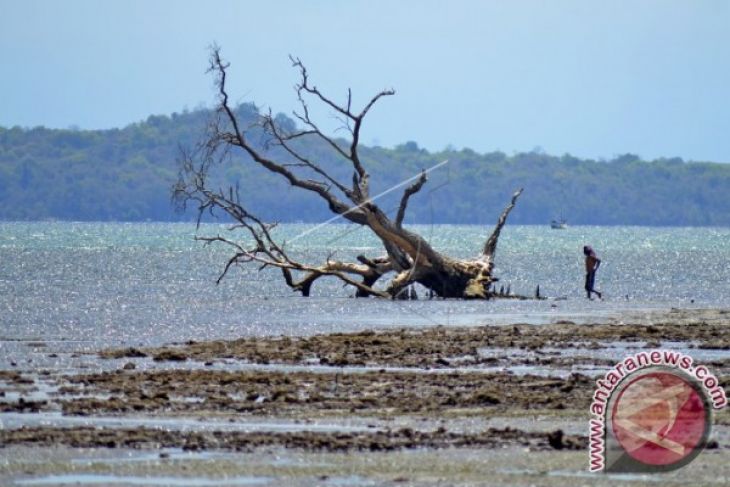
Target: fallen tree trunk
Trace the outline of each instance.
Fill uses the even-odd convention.
[[[217,117],[209,126],[207,137],[194,154],[184,154],[179,180],[174,189],[174,196],[183,206],[194,201],[201,217],[205,212],[223,211],[234,223],[231,230],[245,230],[252,245],[222,235],[197,237],[208,244],[221,243],[231,247],[235,252],[225,265],[218,281],[234,266],[247,263],[259,263],[261,268],[273,267],[281,269],[287,286],[309,297],[313,283],[321,277],[332,276],[355,288],[357,297],[373,296],[393,299],[416,282],[442,298],[487,299],[498,294],[491,286],[497,279],[493,276],[494,260],[499,235],[522,190],[515,192],[483,246],[481,254],[470,260],[455,259],[439,253],[421,236],[403,227],[403,221],[410,199],[427,183],[427,172],[423,171],[403,192],[395,219],[389,218],[370,195],[370,176],[361,161],[358,149],[363,120],[378,100],[395,93],[387,89],[373,96],[360,112],[353,111],[350,92],[346,104],[338,105],[310,83],[307,70],[298,58],[291,61],[301,76],[296,88],[301,110],[294,113],[302,127],[285,129],[270,114],[261,115],[255,127],[267,136],[263,148],[249,140],[250,127],[243,128],[230,104],[226,86],[228,64],[223,61],[218,48],[213,48],[209,70],[215,74],[218,91]],[[284,244],[276,241],[271,232],[273,225],[265,223],[244,208],[237,190],[232,188],[213,190],[209,181],[209,173],[214,163],[223,161],[232,150],[240,150],[255,164],[283,178],[296,188],[310,192],[325,202],[333,213],[353,223],[367,227],[382,242],[384,255],[376,257],[358,256],[358,262],[342,262],[329,259],[318,265],[300,262],[289,255]],[[337,179],[297,146],[296,142],[305,138],[315,138],[322,141],[353,169],[352,181],[348,184]],[[343,120],[343,128],[351,135],[348,144],[325,134],[311,118],[308,102],[311,98],[331,110]],[[271,154],[270,147],[286,155],[287,160],[276,160]],[[391,276],[385,286],[376,286],[384,276]]]

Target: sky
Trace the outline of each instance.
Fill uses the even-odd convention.
[[[313,83],[343,103],[350,86],[356,104],[363,104],[378,91],[393,87],[397,94],[378,103],[363,126],[363,143],[390,147],[411,140],[430,150],[469,148],[481,152],[500,150],[509,153],[539,149],[551,154],[607,159],[630,152],[647,159],[669,157],[730,163],[730,0],[679,0],[427,1],[395,0],[123,1],[0,1],[0,126],[9,126],[99,129],[124,126],[156,114],[170,114],[215,103],[212,78],[206,71],[210,44],[217,43],[230,64],[229,87],[232,98],[289,114],[297,106],[293,87],[298,77],[287,56],[298,56],[307,66]],[[330,112],[315,112],[331,130],[338,126]]]

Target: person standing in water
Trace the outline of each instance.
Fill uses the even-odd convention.
[[[602,294],[594,289],[595,279],[595,275],[602,261],[596,256],[596,254],[590,246],[584,246],[583,251],[585,258],[586,273],[585,288],[588,299],[592,299],[592,293],[595,293],[599,299],[602,299]]]

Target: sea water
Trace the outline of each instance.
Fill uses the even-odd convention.
[[[279,270],[249,266],[233,268],[218,286],[216,280],[233,250],[224,246],[204,246],[194,235],[218,235],[246,240],[244,235],[220,225],[208,224],[199,227],[182,223],[94,223],[36,222],[32,223],[0,223],[0,341],[6,344],[15,341],[61,342],[70,350],[78,343],[91,350],[106,346],[141,345],[257,335],[308,334],[393,326],[487,324],[513,322],[549,322],[559,316],[578,316],[587,320],[626,310],[667,309],[671,307],[730,307],[730,228],[670,228],[578,226],[556,231],[546,226],[509,226],[504,229],[497,248],[495,276],[514,293],[532,296],[539,284],[541,295],[559,299],[471,301],[428,299],[424,289],[418,289],[421,299],[410,302],[351,298],[355,291],[334,278],[323,278],[315,282],[311,298],[303,298],[286,287]],[[359,253],[373,258],[383,253],[378,241],[363,226],[333,224],[312,231],[313,225],[287,224],[274,230],[292,256],[314,265],[330,259],[353,260]],[[491,228],[476,226],[448,225],[412,226],[436,249],[456,258],[477,256]],[[605,294],[603,302],[585,299],[582,246],[591,244],[602,260],[595,286]],[[0,368],[5,368],[9,355],[0,359]]]

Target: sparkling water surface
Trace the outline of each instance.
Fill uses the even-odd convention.
[[[223,247],[206,247],[194,240],[195,226],[181,223],[83,223],[40,222],[34,223],[0,223],[0,338],[6,347],[15,341],[63,342],[70,349],[123,345],[142,345],[251,335],[308,334],[386,326],[441,325],[555,321],[560,316],[583,317],[585,321],[627,310],[664,309],[672,307],[730,307],[730,228],[571,227],[565,230],[553,230],[546,226],[506,226],[497,249],[496,276],[515,293],[533,295],[538,284],[543,295],[565,299],[541,301],[494,300],[486,302],[433,299],[404,302],[350,298],[354,291],[332,277],[316,281],[311,298],[302,298],[284,284],[279,270],[258,271],[255,267],[233,269],[219,286],[214,283],[231,251]],[[377,241],[366,229],[352,225],[328,225],[295,240],[312,225],[290,224],[276,228],[279,239],[293,241],[287,248],[298,258],[313,263],[323,262],[331,252],[335,259],[350,260],[360,253],[375,257],[382,253]],[[425,225],[413,227],[437,249],[455,257],[475,257],[491,229],[477,226]],[[582,245],[592,245],[603,262],[597,276],[597,287],[607,296],[604,301],[587,301],[582,288],[584,276]],[[208,224],[198,229],[198,235],[230,234],[224,226]]]

